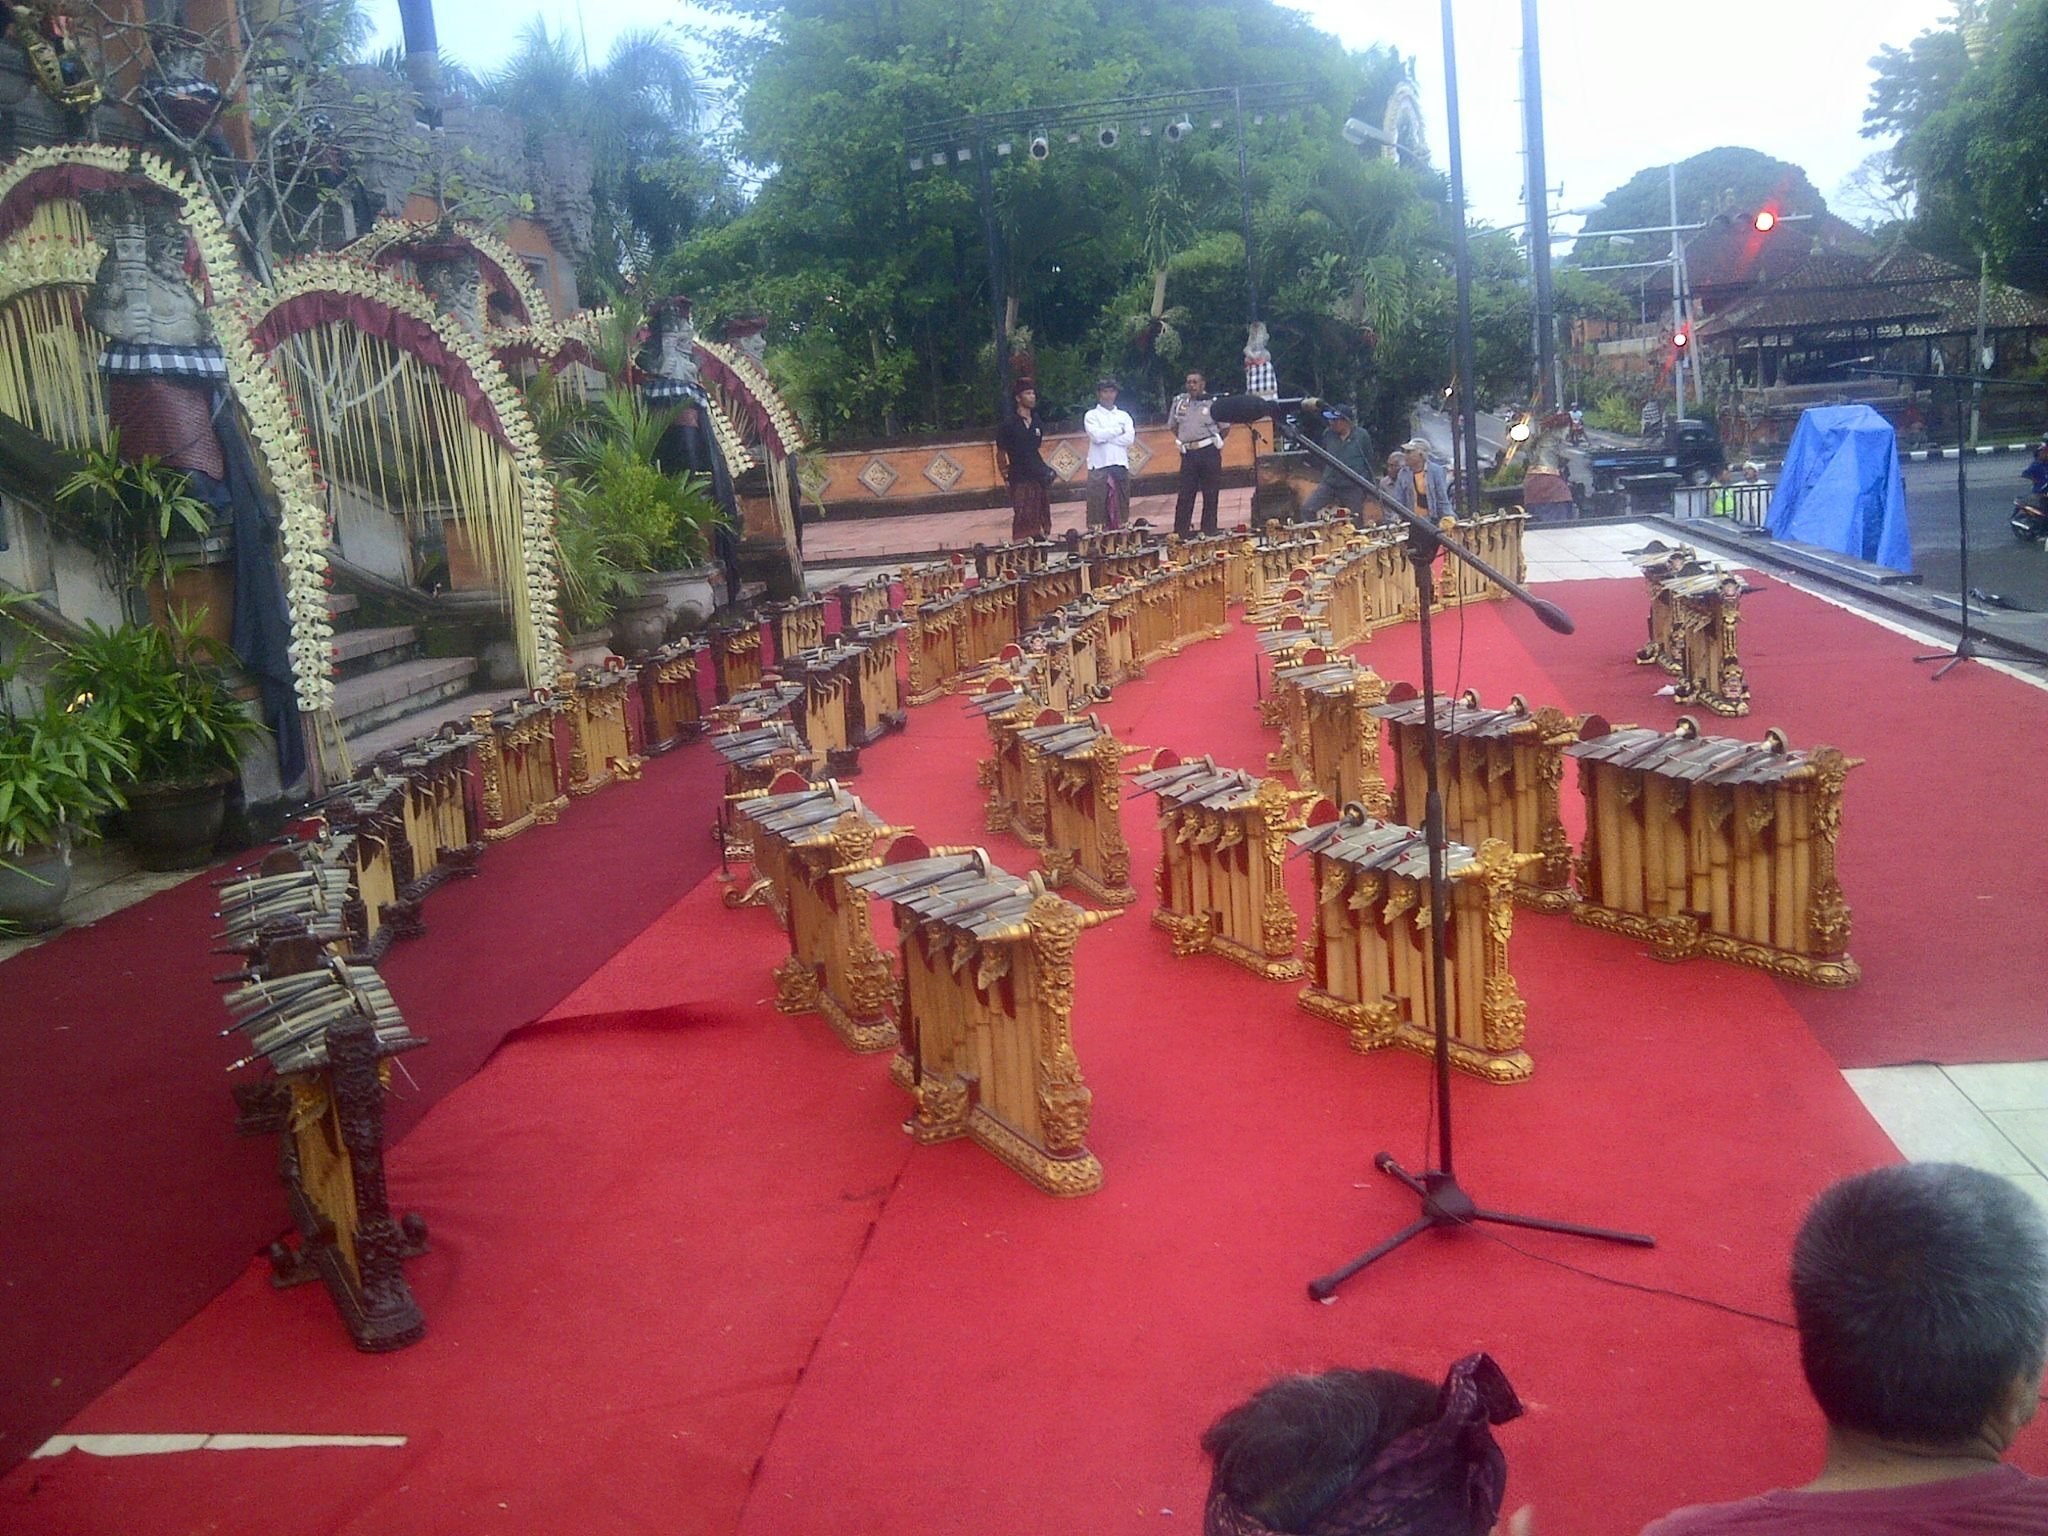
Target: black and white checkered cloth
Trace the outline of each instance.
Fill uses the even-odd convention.
[[[1246,393],[1268,399],[1278,398],[1277,373],[1272,363],[1269,359],[1261,362],[1248,362],[1245,369]]]
[[[644,384],[642,390],[643,398],[650,403],[677,403],[686,401],[702,405],[708,400],[701,387],[665,377],[657,377]]]
[[[226,381],[228,374],[224,356],[218,347],[208,345],[193,347],[173,347],[112,343],[104,349],[98,362],[101,372],[110,376],[188,378]]]

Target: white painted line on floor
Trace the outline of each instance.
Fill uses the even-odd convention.
[[[405,1436],[369,1435],[208,1434],[168,1433],[148,1434],[59,1435],[51,1438],[33,1453],[33,1458],[55,1457],[74,1451],[105,1457],[170,1454],[204,1450],[226,1451],[318,1447],[364,1448],[398,1448],[408,1443]]]

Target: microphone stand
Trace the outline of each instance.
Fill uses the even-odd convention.
[[[1942,662],[1929,679],[1937,682],[1965,660],[1986,659],[1971,629],[1971,592],[1969,580],[1969,537],[1967,519],[1967,482],[1966,465],[1969,454],[1964,423],[1962,385],[1969,382],[1974,395],[1980,396],[1986,383],[2012,385],[2015,381],[1986,378],[1978,375],[1939,375],[1874,368],[1856,368],[1851,371],[1866,377],[1896,378],[1914,384],[1948,382],[1956,425],[1957,486],[1960,628],[1954,650],[1913,656],[1914,663]],[[2009,653],[1989,655],[1988,659],[2028,665],[2030,659]]]
[[[1345,1280],[1427,1231],[1487,1222],[1644,1247],[1655,1246],[1651,1236],[1508,1212],[1480,1205],[1459,1185],[1454,1169],[1447,980],[1447,838],[1440,787],[1440,747],[1436,719],[1431,610],[1434,598],[1433,563],[1438,551],[1448,551],[1475,568],[1527,607],[1552,631],[1570,635],[1576,626],[1564,609],[1537,596],[1445,534],[1434,523],[1381,492],[1378,486],[1306,437],[1291,420],[1275,417],[1278,432],[1329,470],[1334,468],[1408,525],[1407,551],[1417,583],[1424,716],[1425,828],[1430,894],[1430,961],[1432,969],[1433,1074],[1438,1132],[1436,1166],[1410,1173],[1386,1150],[1376,1154],[1373,1166],[1405,1186],[1422,1201],[1419,1217],[1340,1268],[1308,1282],[1310,1298],[1328,1303]]]

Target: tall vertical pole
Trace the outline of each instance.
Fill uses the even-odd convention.
[[[993,184],[988,142],[981,120],[976,117],[972,149],[976,161],[978,190],[988,254],[993,320],[992,328],[996,379],[996,420],[1001,421],[1009,407],[1010,376],[1006,326],[1006,296],[1003,265],[993,198]]]
[[[1535,312],[1537,387],[1533,403],[1538,417],[1563,404],[1557,396],[1554,300],[1549,239],[1538,10],[1538,0],[1522,0],[1523,51],[1522,56],[1526,194]]]
[[[1669,201],[1669,221],[1672,226],[1670,253],[1670,275],[1672,290],[1672,321],[1674,338],[1684,325],[1681,240],[1677,227],[1679,223],[1676,187],[1676,162],[1667,166]],[[1690,337],[1685,348],[1674,347],[1674,379],[1676,412],[1674,420],[1683,420],[1685,412],[1685,367],[1690,346]]]
[[[1462,437],[1454,443],[1454,456],[1460,465],[1463,496],[1461,515],[1468,520],[1476,516],[1479,458],[1476,419],[1475,353],[1471,312],[1471,265],[1466,221],[1452,0],[1440,0],[1443,39],[1449,154],[1450,212],[1454,227],[1454,253],[1456,288],[1455,359],[1458,409],[1462,417]]]
[[[1245,263],[1245,279],[1247,299],[1247,324],[1259,319],[1259,303],[1255,277],[1252,206],[1249,186],[1247,146],[1241,88],[1233,87],[1238,170]]]
[[[1990,370],[1985,356],[1988,298],[1988,251],[1980,251],[1980,279],[1973,353],[1967,371],[1972,375],[1982,375]],[[1978,446],[1981,418],[1982,384],[1975,384],[1973,388],[1969,425],[1968,446],[1973,450]]]

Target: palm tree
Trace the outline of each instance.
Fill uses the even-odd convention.
[[[543,137],[567,137],[583,146],[591,156],[595,210],[590,277],[629,282],[647,270],[656,257],[735,204],[730,175],[697,133],[709,96],[678,41],[666,29],[642,28],[620,34],[602,65],[592,68],[579,44],[537,17],[521,31],[518,49],[504,67],[484,81],[479,98],[521,121],[535,150]]]

